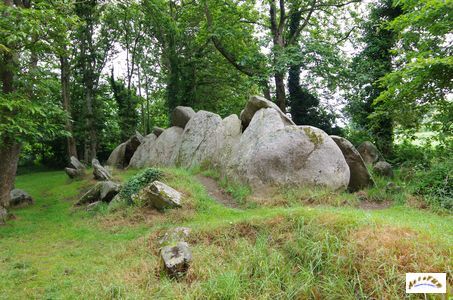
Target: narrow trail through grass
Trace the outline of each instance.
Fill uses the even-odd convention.
[[[386,209],[369,211],[350,207],[310,206],[297,205],[286,207],[260,207],[245,209],[230,208],[211,199],[211,194],[195,175],[186,170],[168,169],[164,181],[183,192],[187,196],[186,208],[162,213],[132,208],[112,214],[104,207],[94,213],[72,208],[72,204],[82,190],[92,184],[91,180],[71,181],[61,172],[43,172],[19,176],[16,185],[30,193],[37,201],[33,206],[12,211],[16,218],[0,229],[0,277],[2,281],[0,288],[0,299],[83,299],[216,298],[232,299],[241,298],[275,298],[310,297],[330,295],[326,289],[343,287],[333,294],[331,299],[352,299],[359,294],[391,297],[398,294],[397,285],[402,277],[388,278],[390,287],[378,287],[377,277],[369,279],[359,271],[363,262],[356,262],[354,256],[342,252],[349,248],[370,253],[360,242],[363,234],[379,240],[381,234],[387,234],[383,243],[395,243],[395,249],[400,249],[398,238],[422,236],[429,237],[429,241],[407,240],[433,257],[432,269],[443,268],[443,272],[451,272],[451,250],[453,246],[453,218],[401,206],[393,206]],[[190,226],[194,232],[193,245],[194,263],[186,281],[176,282],[159,275],[159,261],[155,250],[155,237],[169,227]],[[134,174],[135,169],[114,175],[123,181]],[[353,264],[358,268],[352,274],[339,268]],[[387,264],[385,271],[398,261],[380,261],[381,266]],[[364,291],[357,290],[359,285],[365,285]],[[401,257],[391,251],[389,256]],[[356,236],[357,244],[349,236]]]

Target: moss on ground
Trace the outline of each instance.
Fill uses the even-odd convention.
[[[35,206],[13,210],[16,219],[0,228],[0,299],[183,299],[354,299],[361,298],[394,299],[404,297],[404,272],[449,272],[451,277],[453,238],[453,218],[405,206],[400,201],[383,210],[364,210],[354,207],[356,200],[349,198],[342,204],[340,200],[345,194],[332,194],[322,190],[279,190],[268,200],[256,201],[256,206],[244,204],[243,209],[227,208],[210,199],[203,186],[195,179],[193,171],[165,168],[163,181],[185,194],[183,208],[159,212],[146,208],[127,207],[111,213],[104,204],[93,212],[73,209],[72,204],[83,189],[94,183],[90,180],[70,181],[63,172],[43,172],[18,176],[16,186],[30,193],[36,200]],[[177,226],[187,226],[193,228],[189,241],[193,254],[193,263],[185,280],[173,280],[160,273],[157,240],[167,229]],[[114,173],[115,178],[126,180],[136,174],[137,170]],[[225,181],[224,186],[234,192],[236,188]]]

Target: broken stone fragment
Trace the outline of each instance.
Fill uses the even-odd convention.
[[[182,196],[179,192],[165,184],[159,181],[154,181],[149,185],[141,190],[138,194],[138,200],[147,205],[148,205],[160,210],[163,209],[181,207],[181,200]]]
[[[161,247],[166,246],[180,242],[184,241],[189,237],[191,230],[190,228],[186,227],[177,227],[173,229],[166,232],[164,236],[159,240],[159,244]]]
[[[192,261],[192,254],[188,244],[185,242],[179,242],[174,245],[171,245],[163,247],[160,252],[163,265],[164,269],[170,276],[175,277],[180,277],[184,276],[187,272],[190,266],[190,262]]]
[[[96,158],[95,157],[92,161],[93,171],[94,178],[97,180],[104,181],[110,180],[112,177],[108,170],[104,168]]]

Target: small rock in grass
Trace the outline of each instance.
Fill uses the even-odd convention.
[[[10,193],[10,206],[13,207],[21,207],[30,205],[34,203],[34,201],[30,195],[24,191],[19,189],[12,189]]]
[[[170,276],[178,278],[184,276],[187,272],[189,268],[192,258],[192,254],[188,244],[185,242],[179,242],[174,245],[171,245],[163,247],[160,252],[163,264],[165,270]]]
[[[391,164],[387,163],[389,162],[382,161],[380,161],[376,163],[373,168],[376,173],[381,176],[386,177],[390,177],[390,178],[394,176]]]

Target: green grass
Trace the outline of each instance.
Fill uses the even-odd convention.
[[[12,211],[16,218],[0,229],[0,299],[239,299],[333,299],[380,298],[396,299],[404,296],[404,272],[451,272],[453,241],[453,218],[404,206],[402,202],[382,210],[365,211],[351,206],[338,206],[335,197],[322,190],[280,190],[273,199],[280,195],[286,205],[246,205],[244,209],[227,208],[209,198],[204,188],[194,177],[194,172],[178,169],[164,169],[163,181],[184,193],[184,207],[163,213],[132,207],[112,213],[107,210],[105,206],[94,212],[72,209],[72,204],[81,192],[92,184],[92,180],[70,181],[63,172],[42,172],[18,176],[16,186],[30,193],[37,200],[33,206]],[[156,240],[165,230],[175,226],[190,226],[193,231],[189,241],[193,254],[193,263],[185,280],[176,281],[161,275]],[[318,200],[333,197],[331,205],[305,206],[306,201],[298,201],[308,195]],[[119,180],[126,180],[137,174],[136,170],[113,174]],[[244,187],[223,183],[226,190],[229,186],[233,194]]]

